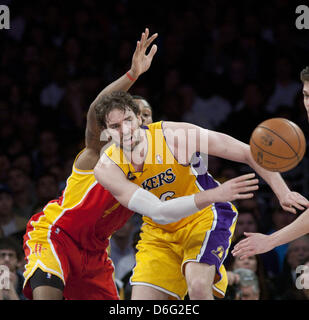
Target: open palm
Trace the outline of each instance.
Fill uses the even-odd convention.
[[[133,74],[131,75],[135,78],[139,78],[137,77],[148,70],[152,62],[152,60],[157,50],[157,46],[153,44],[150,51],[147,55],[146,53],[147,49],[153,41],[157,38],[158,34],[153,34],[150,38],[149,35],[149,30],[150,29],[146,28],[144,33],[143,31],[141,38],[138,42],[137,40],[137,45],[135,51],[133,55],[132,60],[131,70]]]

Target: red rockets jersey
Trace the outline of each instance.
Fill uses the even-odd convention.
[[[46,229],[47,238],[52,227],[58,227],[72,238],[77,244],[81,248],[93,251],[107,249],[109,242],[109,237],[118,229],[122,227],[131,216],[133,212],[124,207],[105,189],[95,179],[93,170],[81,170],[76,168],[75,164],[77,157],[82,153],[79,153],[74,162],[73,166],[72,173],[67,180],[66,186],[60,198],[51,201],[43,208],[43,212],[38,213],[33,216],[28,223],[32,226],[32,232],[39,228]]]

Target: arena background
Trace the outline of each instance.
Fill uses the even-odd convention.
[[[100,1],[96,0],[60,1],[45,0],[32,2],[8,0],[0,2],[10,8],[10,30],[0,30],[0,183],[3,188],[10,188],[14,197],[14,212],[27,220],[48,201],[59,195],[71,170],[72,161],[83,146],[87,109],[100,90],[129,69],[136,42],[147,26],[151,34],[156,32],[160,35],[156,41],[158,51],[149,71],[141,76],[129,92],[144,96],[153,106],[154,120],[186,121],[229,134],[247,143],[255,126],[263,120],[273,117],[284,117],[297,123],[309,138],[308,119],[303,103],[299,73],[308,64],[308,30],[300,30],[295,26],[297,1],[278,0],[262,1],[146,1]],[[275,205],[269,188],[262,183],[256,198],[259,212],[259,231],[268,232],[273,228],[270,212]],[[291,188],[309,197],[308,151],[301,165],[283,175]],[[222,181],[248,171],[249,168],[229,162],[210,158],[209,169],[215,178]],[[22,229],[17,239],[21,240]]]

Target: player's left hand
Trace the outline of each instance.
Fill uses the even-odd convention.
[[[147,28],[146,27],[145,32],[142,33],[141,38],[137,43],[135,51],[132,58],[132,62],[131,66],[130,73],[133,77],[137,79],[140,75],[148,70],[152,62],[152,60],[157,50],[157,46],[153,44],[148,54],[145,53],[147,49],[153,41],[157,38],[158,34],[156,33],[149,37],[149,29]]]
[[[297,213],[296,209],[303,211],[304,210],[307,208],[309,208],[309,201],[299,193],[290,191],[291,192],[286,193],[284,197],[280,200],[280,204],[281,206],[284,210],[292,213],[295,214]]]

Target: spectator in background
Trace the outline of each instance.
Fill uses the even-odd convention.
[[[38,148],[33,155],[35,171],[35,175],[38,176],[42,174],[43,172],[48,170],[52,165],[60,163],[59,148],[59,141],[58,141],[55,133],[50,130],[46,129],[41,131],[39,137],[39,143]]]
[[[205,163],[207,166],[209,172],[212,172],[212,176],[221,183],[225,182],[225,180],[223,180],[222,182],[220,173],[221,173],[224,166],[224,160],[220,158],[209,155],[205,160],[204,158]]]
[[[65,187],[67,178],[70,177],[65,175],[65,171],[63,167],[59,165],[55,164],[56,165],[51,166],[49,170],[49,174],[50,172],[56,179],[58,183],[57,188],[57,192],[62,192],[62,191]],[[71,165],[70,167],[68,170],[72,169],[71,168]],[[72,161],[73,163],[73,160]]]
[[[243,268],[240,268],[235,270],[234,271],[235,274],[239,275],[239,282],[238,282],[236,291],[235,300],[260,300],[260,290],[259,283],[258,279],[256,275],[252,270]]]
[[[297,293],[298,289],[296,287],[296,268],[303,264],[304,259],[309,256],[309,236],[307,235],[295,240],[289,243],[287,251],[285,258],[283,271],[276,277],[272,281],[276,290],[275,295],[277,299],[284,300],[288,298],[295,299],[297,298],[299,293]]]
[[[184,113],[182,117],[182,121],[192,123],[200,126],[206,128],[214,130],[216,128],[225,120],[231,111],[231,106],[228,101],[218,95],[214,94],[206,99],[201,98],[193,87],[187,84],[180,87],[178,91],[183,101]]]
[[[14,203],[13,197],[9,189],[1,187],[0,190],[0,238],[12,235],[14,235],[21,238],[26,229],[27,219],[16,214],[13,209]]]
[[[134,217],[131,217],[125,224],[122,228],[116,231],[113,235],[110,240],[110,256],[114,264],[115,268],[115,275],[116,283],[119,289],[123,288],[124,283],[123,278],[132,270],[135,265],[135,250],[133,246],[133,237],[136,231],[138,231],[138,227],[135,223]]]
[[[258,196],[250,199],[243,199],[242,201],[238,201],[237,204],[237,208],[239,208],[239,211],[249,211],[253,213],[255,217],[255,218],[258,222],[259,225],[261,222],[261,213]],[[259,227],[261,227],[260,224]]]
[[[273,222],[271,230],[268,231],[268,234],[271,234],[283,228],[293,222],[297,217],[297,215],[292,214],[283,210],[280,206],[276,206],[276,207],[272,209],[271,215],[272,221]],[[272,252],[277,256],[279,269],[280,274],[283,270],[283,266],[288,247],[288,244],[283,244],[283,245],[276,247],[272,250],[269,252]]]
[[[161,119],[169,121],[181,121],[183,114],[183,104],[182,99],[178,92],[174,93],[168,93],[163,96],[161,101],[163,113]]]
[[[276,63],[276,74],[274,91],[273,92],[268,100],[266,109],[269,114],[275,115],[277,111],[279,106],[286,105],[292,108],[294,103],[295,98],[297,94],[301,89],[302,87],[299,81],[294,80],[292,76],[292,65],[289,57],[285,56],[281,56],[277,58]]]
[[[30,155],[26,153],[22,153],[22,154],[16,156],[12,162],[12,166],[16,168],[23,170],[30,178],[33,174],[32,159]]]
[[[58,191],[58,184],[57,177],[51,173],[45,173],[38,178],[36,186],[37,203],[36,203],[35,207],[40,207],[44,206],[50,201],[55,199],[59,196]]]
[[[30,153],[36,146],[37,142],[37,138],[41,131],[38,126],[41,119],[45,117],[37,108],[32,106],[29,102],[25,102],[21,105],[20,116],[16,118],[16,125],[18,129],[19,138],[22,143],[23,149],[23,153]],[[49,123],[54,120],[49,116],[45,118],[47,118]],[[19,156],[18,153],[15,157]]]
[[[244,232],[258,232],[259,228],[258,221],[255,215],[252,211],[239,209],[237,221],[234,234],[234,239],[238,239],[239,237],[244,235]]]
[[[235,277],[233,273],[235,270],[241,268],[248,269],[255,273],[257,277],[260,290],[260,300],[267,300],[272,298],[273,291],[272,287],[272,283],[269,282],[267,277],[265,273],[263,262],[260,257],[261,256],[256,255],[246,259],[241,260],[239,257],[233,257],[231,254],[226,263],[226,267],[228,271],[228,277],[229,281],[238,283],[238,280],[235,281]],[[241,235],[232,245],[233,246],[240,241],[246,237]]]
[[[309,300],[309,256],[307,256],[300,265],[302,270],[303,267],[305,269],[300,271],[302,272],[300,273],[296,273],[297,278],[296,279],[296,286],[298,290],[292,289],[294,290],[288,290],[284,295],[284,299],[289,300]]]
[[[225,97],[229,102],[232,106],[234,110],[243,97],[243,93],[247,84],[247,69],[246,64],[243,58],[239,57],[235,57],[230,63],[227,72],[223,85],[225,89]]]
[[[28,219],[32,214],[33,207],[36,201],[35,191],[34,187],[30,178],[22,169],[13,167],[8,171],[8,185],[12,193],[14,200],[14,210],[18,216]]]
[[[8,155],[4,153],[0,153],[0,185],[2,185],[6,184],[8,177],[8,172],[11,166],[11,164]]]
[[[0,266],[4,265],[8,268],[10,273],[9,278],[9,289],[4,289],[0,288],[0,300],[26,300],[22,292],[23,283],[24,279],[22,273],[18,268],[22,256],[21,252],[22,250],[18,242],[14,239],[10,237],[6,237],[4,238],[0,238]]]
[[[65,72],[63,68],[58,65],[56,65],[55,70],[52,71],[51,76],[50,82],[43,89],[40,94],[40,101],[41,105],[47,108],[57,109],[59,103],[63,97],[65,92],[64,84],[65,82]]]
[[[250,136],[258,124],[267,119],[267,115],[264,111],[264,100],[262,92],[260,86],[256,83],[251,82],[246,84],[243,91],[242,101],[239,105],[239,109],[232,112],[226,120],[222,123],[220,127],[220,131],[228,134],[232,134],[236,138],[246,143],[249,143]]]

